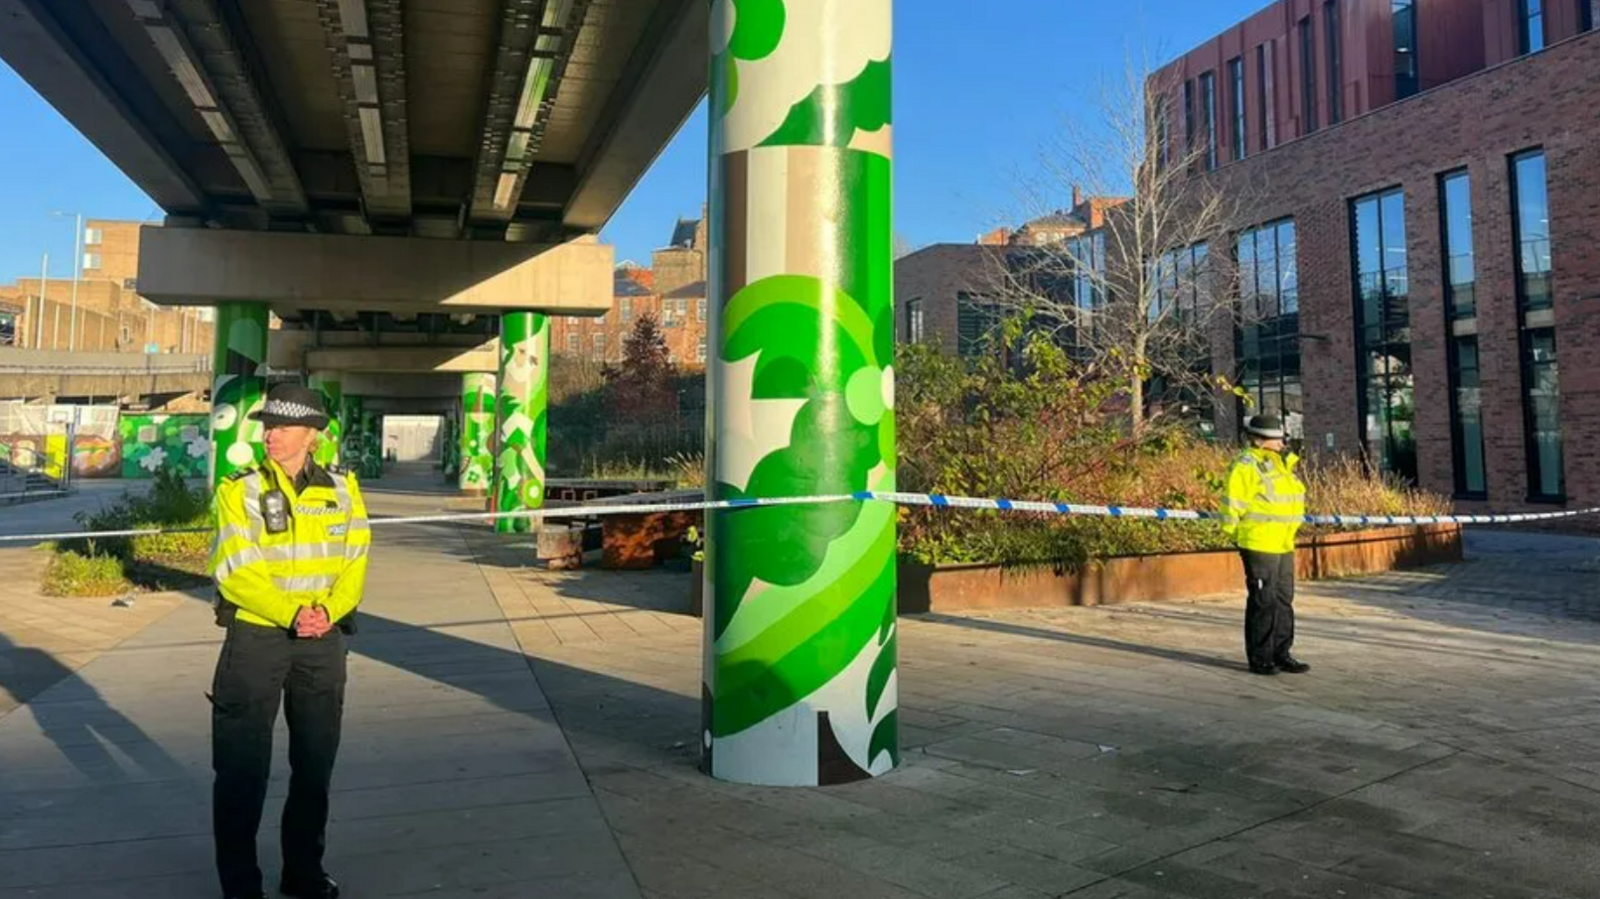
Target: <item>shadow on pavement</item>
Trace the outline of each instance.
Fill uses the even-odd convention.
[[[1052,641],[1137,654],[1185,664],[1192,664],[1238,672],[1248,672],[1247,663],[1198,653],[1065,632],[988,619],[964,617],[930,613],[915,616],[915,621]]]
[[[72,677],[76,672],[42,649],[17,645],[0,634],[0,688],[10,693],[20,708],[26,704],[42,734],[53,743],[61,754],[88,779],[95,782],[122,781],[125,777],[123,765],[107,746],[115,746],[119,755],[126,756],[136,767],[161,779],[180,779],[186,776],[185,769],[131,719],[121,713],[84,680],[76,681],[70,694],[59,701],[35,701],[48,690]]]

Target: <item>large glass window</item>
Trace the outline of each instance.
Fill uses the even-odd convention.
[[[1476,335],[1475,280],[1470,179],[1466,170],[1442,175],[1439,186],[1441,221],[1444,252],[1445,322],[1451,395],[1451,412],[1455,490],[1461,496],[1480,497],[1487,495],[1478,339]]]
[[[1185,82],[1184,88],[1185,145],[1186,165],[1190,163],[1198,145],[1196,122],[1196,109],[1195,84],[1192,79]]]
[[[1150,319],[1157,320],[1170,315],[1182,322],[1195,321],[1202,298],[1200,288],[1209,252],[1207,244],[1202,242],[1188,247],[1168,252],[1159,257],[1154,267],[1155,300],[1150,309]]]
[[[1554,330],[1549,328],[1527,330],[1524,335],[1525,383],[1530,492],[1534,498],[1556,500],[1564,498],[1563,447],[1559,409],[1559,384]]]
[[[1165,171],[1169,164],[1170,156],[1170,149],[1169,98],[1164,94],[1156,100],[1155,121],[1156,161],[1157,171]]]
[[[924,338],[924,307],[921,299],[907,301],[905,308],[906,322],[905,339],[907,343],[916,344],[922,343]]]
[[[1243,58],[1237,57],[1228,63],[1229,75],[1229,89],[1231,94],[1230,113],[1230,130],[1234,159],[1239,160],[1247,156],[1246,118],[1246,89]]]
[[[1324,4],[1324,24],[1328,74],[1328,101],[1329,105],[1328,120],[1330,125],[1339,123],[1343,116],[1342,89],[1342,58],[1341,24],[1338,0],[1327,0]]]
[[[990,346],[990,338],[996,335],[1003,319],[1001,308],[998,304],[961,292],[957,297],[958,353],[964,357],[976,356]]]
[[[1213,72],[1206,72],[1200,76],[1203,133],[1205,142],[1205,166],[1207,170],[1216,169],[1218,162],[1217,113],[1215,79]]]
[[[1417,93],[1421,89],[1417,53],[1417,14],[1414,0],[1392,0],[1394,46],[1395,88],[1396,99],[1403,99]]]
[[[1312,20],[1309,16],[1300,21],[1298,28],[1301,66],[1301,76],[1303,125],[1302,134],[1309,134],[1317,130],[1318,123],[1315,49]]]
[[[1518,0],[1520,39],[1522,53],[1532,53],[1542,50],[1545,46],[1545,19],[1543,11],[1543,0]]]
[[[1260,148],[1264,151],[1271,148],[1275,142],[1275,112],[1273,84],[1269,62],[1269,44],[1257,45],[1256,58],[1257,78],[1259,87],[1258,98],[1258,118],[1260,125]]]
[[[1418,473],[1414,429],[1414,382],[1411,358],[1405,208],[1403,191],[1396,189],[1358,199],[1352,203],[1358,363],[1361,388],[1359,394],[1368,457],[1383,470],[1413,481]]]
[[[1551,282],[1551,251],[1545,155],[1541,149],[1516,155],[1512,159],[1515,212],[1514,221],[1518,251],[1518,292],[1524,312],[1551,308],[1552,303]]]
[[[1292,438],[1303,438],[1303,393],[1299,342],[1296,228],[1293,220],[1285,219],[1239,233],[1237,249],[1241,311],[1236,348],[1239,370],[1239,385],[1249,398],[1249,408],[1239,417],[1268,412],[1282,416]]]
[[[1068,240],[1068,250],[1073,268],[1073,286],[1072,291],[1074,303],[1080,310],[1093,311],[1104,306],[1105,262],[1105,233],[1097,230]]]
[[[1475,263],[1473,243],[1470,179],[1467,172],[1461,171],[1442,176],[1440,184],[1441,210],[1446,263],[1445,270],[1446,306],[1449,318],[1454,321],[1475,318]]]

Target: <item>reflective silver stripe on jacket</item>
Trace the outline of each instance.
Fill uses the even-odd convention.
[[[308,592],[325,591],[331,589],[338,576],[329,574],[319,574],[315,575],[297,575],[285,577],[275,576],[272,579],[274,586],[285,592]]]

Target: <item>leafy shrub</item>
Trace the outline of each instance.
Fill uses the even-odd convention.
[[[1130,435],[1121,394],[1127,371],[1114,356],[1087,367],[1075,363],[1064,350],[1013,322],[1000,337],[1008,352],[987,353],[972,360],[955,359],[923,346],[902,347],[897,360],[897,414],[901,488],[911,492],[1142,507],[1217,510],[1237,448],[1214,445],[1175,427]],[[1149,520],[909,508],[901,510],[901,554],[925,564],[970,563],[1080,568],[1095,558],[1224,549],[1232,544],[1214,522],[1172,523]],[[1310,463],[1305,470],[1310,511],[1432,515],[1448,510],[1448,501],[1367,473],[1358,461],[1345,458]]]
[[[204,489],[191,489],[179,474],[160,471],[145,494],[126,493],[116,502],[95,513],[80,513],[76,520],[89,532],[165,529],[180,532],[126,537],[73,539],[58,544],[46,575],[46,590],[54,595],[101,596],[136,588],[156,590],[181,589],[204,581],[212,537],[209,494]]]

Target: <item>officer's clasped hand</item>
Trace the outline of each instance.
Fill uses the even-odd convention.
[[[296,637],[315,639],[325,636],[334,626],[326,610],[319,606],[302,609],[296,618],[294,624]]]

